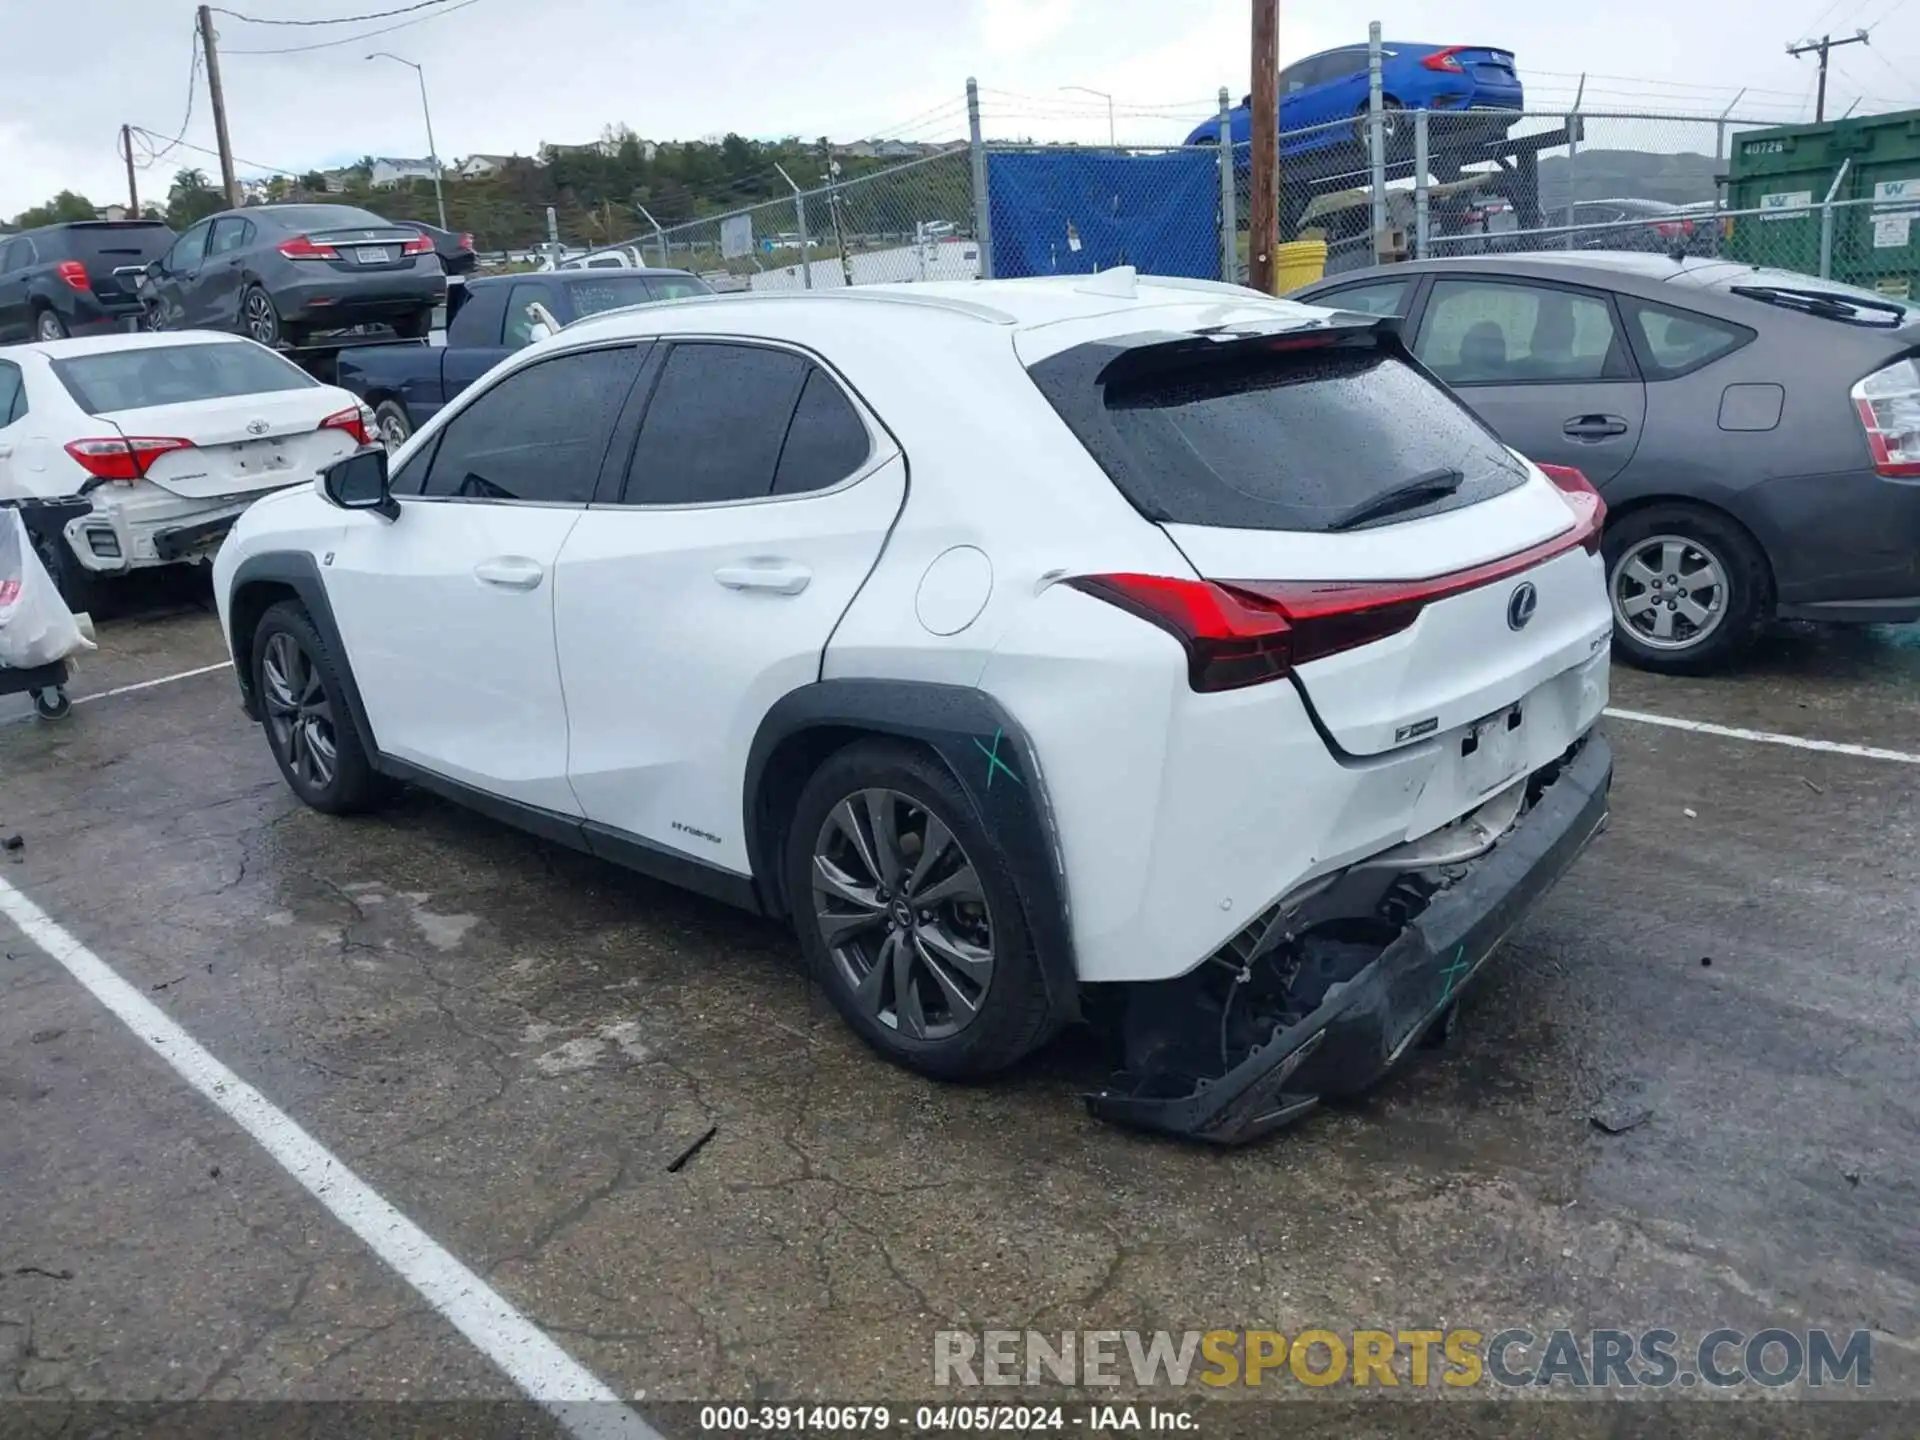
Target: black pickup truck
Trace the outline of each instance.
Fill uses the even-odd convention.
[[[344,349],[335,357],[332,382],[356,395],[374,409],[381,437],[391,450],[499,361],[540,337],[532,305],[539,304],[561,325],[609,309],[713,293],[708,285],[692,273],[668,269],[627,270],[585,269],[472,278],[450,290],[450,314],[443,345],[391,343]]]

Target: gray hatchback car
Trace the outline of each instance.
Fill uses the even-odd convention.
[[[1427,260],[1343,274],[1293,292],[1292,298],[1404,319],[1403,332],[1415,356],[1514,447],[1535,461],[1577,467],[1600,490],[1610,507],[1604,546],[1620,658],[1652,670],[1697,674],[1732,661],[1769,617],[1882,623],[1920,619],[1920,307],[1809,276],[1713,259],[1582,251]]]

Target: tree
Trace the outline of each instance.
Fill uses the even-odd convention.
[[[69,190],[62,190],[48,202],[21,212],[12,222],[15,228],[25,229],[52,224],[96,219],[97,208],[85,197]]]
[[[323,194],[328,192],[328,183],[326,178],[320,171],[310,171],[300,177],[300,187],[308,192]]]
[[[204,172],[195,167],[177,172],[168,195],[167,210],[169,223],[177,230],[184,229],[209,215],[226,208],[225,195],[210,185]]]

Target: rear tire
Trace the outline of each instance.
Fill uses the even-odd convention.
[[[1614,613],[1614,653],[1631,666],[1659,673],[1694,676],[1723,669],[1743,656],[1771,612],[1771,574],[1764,554],[1740,526],[1719,513],[1686,503],[1652,504],[1609,526],[1602,541],[1608,592]]]
[[[405,339],[426,339],[431,333],[434,310],[431,306],[414,314],[395,320],[391,325],[397,337]]]
[[[238,333],[270,348],[277,347],[283,338],[282,322],[271,296],[259,284],[250,284],[242,294],[238,315]]]
[[[376,429],[383,444],[391,455],[413,434],[411,422],[403,406],[395,399],[382,400],[375,408]]]
[[[42,342],[53,341],[69,337],[70,332],[69,328],[61,317],[50,308],[43,307],[36,313],[34,326],[36,339]]]
[[[883,1057],[929,1077],[949,1081],[980,1079],[1006,1069],[1041,1045],[1054,1029],[1043,977],[1005,855],[982,824],[969,798],[946,769],[922,751],[892,741],[860,741],[830,756],[807,782],[797,802],[786,845],[786,894],[810,971],[849,1025]]]
[[[291,600],[275,603],[263,615],[253,637],[251,664],[268,744],[290,789],[308,806],[329,814],[349,814],[369,809],[390,794],[393,785],[375,771],[361,743],[347,701],[340,669],[302,606]]]

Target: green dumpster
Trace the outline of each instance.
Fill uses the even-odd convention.
[[[1724,242],[1723,253],[1738,260],[1819,275],[1821,263],[1822,205],[1835,183],[1829,278],[1902,298],[1920,298],[1920,109],[1737,133],[1734,140],[1728,178],[1728,208],[1740,213]]]

